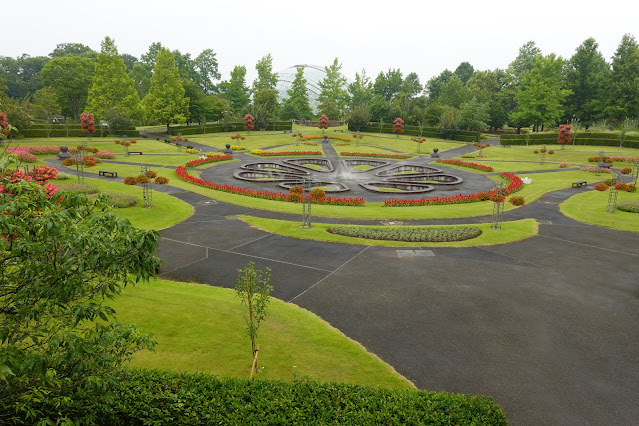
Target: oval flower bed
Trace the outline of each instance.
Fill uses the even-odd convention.
[[[323,135],[319,135],[303,136],[300,135],[300,139],[301,141],[314,140],[321,140],[323,139]],[[327,135],[328,139],[332,139],[344,141],[350,141],[350,139],[346,137],[337,135]]]
[[[458,160],[446,159],[439,159],[435,161],[436,163],[449,164],[478,170],[488,172],[493,172],[493,167],[470,162],[466,162]]]
[[[460,194],[456,196],[444,197],[436,197],[417,199],[389,199],[384,202],[383,207],[402,207],[417,206],[436,205],[459,204],[464,204],[497,199],[518,191],[523,187],[523,181],[517,176],[512,173],[501,173],[500,176],[510,181],[510,183],[505,189],[504,194],[500,195],[494,190],[480,192],[473,194]]]
[[[340,155],[345,156],[365,157],[380,158],[403,159],[407,159],[411,157],[410,155],[402,154],[371,153],[355,152],[341,152]]]
[[[7,153],[12,153],[19,154],[20,152],[24,152],[28,153],[32,155],[53,155],[57,154],[60,150],[60,146],[20,146],[7,149]]]
[[[364,226],[341,225],[329,227],[327,231],[334,234],[350,237],[380,240],[410,242],[450,242],[467,240],[478,237],[482,233],[479,228],[468,226],[426,227],[420,226],[398,226],[394,227],[384,226]]]

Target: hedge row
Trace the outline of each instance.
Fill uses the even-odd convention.
[[[526,145],[527,143],[536,145],[543,144],[557,144],[557,133],[539,133],[512,135],[500,135],[500,143],[504,145]],[[579,132],[574,142],[575,145],[606,146],[620,146],[619,134],[615,133]],[[639,148],[639,137],[635,136],[627,136],[623,144],[624,147],[635,148]]]
[[[226,379],[204,374],[182,374],[149,370],[126,370],[115,373],[114,379],[106,384],[105,392],[85,391],[71,395],[69,404],[56,408],[50,400],[61,401],[56,398],[35,399],[37,408],[55,419],[61,414],[80,424],[149,425],[256,424],[373,424],[396,425],[412,424],[503,425],[507,424],[504,412],[490,397],[461,395],[441,392],[413,391],[398,391],[353,385],[307,381],[287,383],[281,381]],[[25,423],[32,423],[34,419],[24,419]],[[12,408],[3,407],[0,412]]]
[[[170,134],[173,135],[180,133],[183,135],[188,135],[210,133],[218,133],[227,131],[234,132],[245,132],[244,126],[243,122],[233,122],[228,130],[225,130],[223,125],[220,123],[200,125],[180,126],[175,126],[170,128]],[[263,130],[270,131],[275,131],[292,130],[292,122],[288,121],[278,121],[270,124]]]
[[[70,129],[67,131],[66,129],[54,128],[47,132],[47,129],[41,129],[31,128],[22,130],[19,133],[20,136],[29,138],[38,137],[42,137],[46,138],[47,136],[52,137],[87,137],[87,135],[78,129]],[[128,137],[140,137],[139,131],[133,129],[129,129],[117,133],[118,136],[125,135]],[[96,128],[96,132],[91,137],[105,137],[109,135],[106,129],[102,135],[100,134],[100,130]]]
[[[411,136],[438,137],[437,138],[441,137],[441,136],[437,128],[429,127],[424,127],[421,132],[418,126],[405,125],[403,134]],[[481,136],[480,132],[458,131],[450,139],[459,141],[470,142],[479,141]],[[369,125],[360,127],[360,132],[375,133],[380,133],[380,127],[378,123],[369,123]],[[384,123],[381,129],[381,133],[393,133],[393,127],[392,123]],[[357,131],[356,130],[349,122],[349,130],[352,131]]]

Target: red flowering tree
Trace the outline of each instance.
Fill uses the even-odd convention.
[[[90,137],[94,132],[95,134],[95,122],[94,115],[90,113],[82,113],[80,118],[81,120],[81,129],[82,133],[88,134]]]
[[[254,129],[254,117],[250,114],[246,114],[244,117],[244,129],[248,131],[250,135],[250,131]]]
[[[11,137],[14,136],[17,131],[17,129],[10,124],[8,123],[6,113],[0,113],[0,140],[3,140]]]
[[[570,143],[572,139],[572,131],[573,127],[570,125],[559,125],[559,130],[557,143],[562,145],[562,149],[564,149],[566,144]]]
[[[319,118],[319,123],[318,128],[321,129],[323,134],[326,128],[327,130],[329,126],[329,117],[324,114],[322,114]]]
[[[403,133],[404,129],[404,121],[402,118],[398,117],[393,121],[393,133],[395,133],[398,138],[400,134]]]

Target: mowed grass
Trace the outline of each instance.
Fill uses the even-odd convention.
[[[135,226],[142,229],[153,229],[158,230],[167,228],[186,219],[192,215],[194,210],[192,206],[185,202],[169,195],[153,190],[152,197],[153,208],[144,208],[144,203],[142,195],[142,186],[136,186],[127,185],[117,182],[110,182],[98,179],[89,178],[85,177],[85,183],[97,186],[101,192],[117,192],[133,194],[137,196],[138,202],[136,206],[125,208],[117,208],[112,211],[119,217],[128,219]],[[62,181],[52,181],[63,191],[65,184],[72,184],[78,181],[74,178]]]
[[[301,239],[373,246],[396,247],[468,247],[504,244],[525,239],[538,234],[538,223],[533,219],[526,219],[515,221],[504,222],[501,230],[491,229],[491,223],[474,224],[466,226],[476,226],[483,232],[479,237],[467,240],[454,242],[440,242],[436,243],[426,242],[408,242],[377,240],[351,237],[333,234],[327,231],[334,225],[322,223],[313,223],[313,229],[300,229],[301,222],[295,222],[260,218],[243,215],[240,218],[252,226],[270,233]]]
[[[639,149],[611,147],[609,146],[601,146],[567,145],[563,151],[560,145],[546,145],[546,149],[555,151],[552,155],[546,153],[545,160],[557,163],[562,162],[567,162],[572,164],[587,165],[595,165],[595,163],[590,163],[586,160],[590,157],[598,156],[601,151],[605,151],[605,155],[622,156],[639,157]],[[502,146],[492,146],[484,149],[485,159],[522,161],[539,162],[540,158],[540,154],[535,154],[534,150],[542,149],[542,145],[531,145],[529,146],[513,146],[509,149]],[[455,157],[458,159],[469,161],[460,157]],[[624,163],[616,163],[616,167]]]
[[[621,230],[635,232],[639,232],[639,214],[617,210],[613,213],[606,213],[609,194],[608,191],[592,191],[583,193],[576,194],[560,204],[560,209],[561,213],[571,218],[580,222]],[[630,193],[619,191],[617,201],[628,200],[635,200],[639,201],[639,193]]]
[[[244,308],[233,290],[203,285],[159,280],[153,280],[149,283],[128,288],[109,305],[115,308],[119,320],[134,323],[143,331],[153,333],[158,341],[155,352],[144,351],[136,354],[130,366],[178,371],[199,372],[242,378],[249,377],[252,360],[250,341],[245,332]],[[414,389],[413,385],[357,342],[349,339],[321,318],[295,305],[273,298],[267,309],[267,316],[260,326],[257,342],[260,346],[258,379],[280,379],[286,381],[306,377],[322,381],[334,381],[396,389]],[[271,284],[277,288],[278,276],[272,276]]]

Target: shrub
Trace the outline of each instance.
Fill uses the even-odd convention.
[[[137,197],[133,194],[124,193],[118,192],[105,192],[110,198],[110,204],[117,208],[125,208],[132,207],[136,205],[138,201]]]
[[[595,190],[600,191],[605,191],[610,187],[604,183],[599,183],[594,186],[594,188]]]
[[[139,174],[135,179],[136,183],[142,184],[149,183],[150,181],[149,177],[148,177],[143,174]]]
[[[169,183],[169,179],[165,177],[157,176],[159,177],[156,177],[154,182],[157,184],[162,185],[167,184]]]
[[[157,177],[157,172],[149,170],[144,173],[144,175],[150,179],[153,179]]]
[[[626,185],[626,192],[632,193],[637,192],[637,186],[629,183],[629,184]]]
[[[622,174],[627,175],[632,173],[632,168],[628,167],[627,167],[620,169],[621,173]]]
[[[553,150],[549,150],[547,153],[550,155],[553,155],[555,152]]]
[[[37,161],[37,157],[34,155],[24,151],[20,151],[16,153],[17,158],[22,162],[27,163],[34,163]]]
[[[69,174],[61,172],[60,171],[57,175],[57,179],[60,180],[66,180],[71,179],[72,176]]]
[[[609,168],[589,167],[581,167],[580,170],[588,172],[599,173],[612,173],[612,172]]]
[[[95,155],[95,157],[102,159],[114,159],[115,157],[114,153],[103,151],[101,152],[97,152]]]
[[[559,165],[560,168],[565,168],[569,167],[570,163],[566,162],[561,162]]]
[[[129,141],[131,145],[132,144],[137,144],[137,140],[133,139]]]
[[[525,205],[525,201],[523,197],[519,196],[512,196],[511,198],[510,196],[509,202],[515,206],[521,206]]]
[[[294,186],[290,188],[289,189],[289,193],[292,193],[303,194],[303,187],[301,186]]]
[[[114,143],[119,145],[123,143],[122,142],[121,140],[115,140]]]
[[[66,192],[85,194],[95,194],[99,192],[99,188],[97,186],[89,184],[73,183],[66,183],[62,184],[58,184],[58,189],[61,193]]]
[[[137,181],[136,177],[132,176],[126,176],[124,180],[124,184],[129,185],[136,185]]]
[[[236,151],[242,151],[248,149],[244,146],[240,145],[231,145],[231,150]]]
[[[461,241],[477,237],[482,234],[479,228],[467,226],[434,226],[430,227],[416,226],[363,226],[342,225],[329,227],[328,232],[339,235],[360,238],[379,240],[413,242],[442,242]]]
[[[85,156],[87,157],[82,157],[82,161],[85,167],[93,167],[97,165],[99,163],[101,163],[101,160],[98,158],[91,156]]]
[[[302,201],[302,195],[298,193],[294,192],[292,192],[288,194],[287,199],[290,202],[296,203]]]
[[[534,150],[533,153],[535,154],[539,154],[540,151],[538,150]]]
[[[124,146],[128,146],[127,147],[131,145],[132,144],[128,141],[124,141],[120,144]]]
[[[616,206],[617,210],[633,213],[639,213],[639,200],[625,200],[623,201],[619,201]]]
[[[215,157],[222,157],[227,155],[222,152],[207,152],[205,155],[210,158]]]
[[[611,179],[606,179],[602,182],[606,185],[609,186],[613,185],[613,180]]]
[[[196,149],[194,149],[191,147],[192,148],[187,148],[186,152],[189,154],[197,154],[200,152]]]
[[[69,167],[70,166],[76,165],[77,161],[76,158],[71,157],[64,160],[63,159],[62,165],[65,166]]]
[[[314,200],[320,200],[326,197],[326,193],[323,189],[319,188],[315,188],[311,190],[310,195],[311,199]]]

